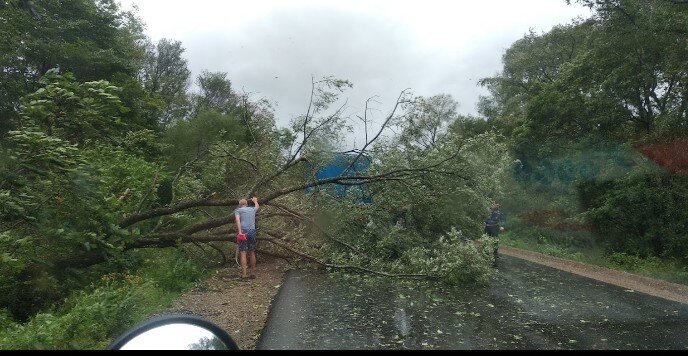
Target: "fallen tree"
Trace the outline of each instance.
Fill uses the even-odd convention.
[[[449,129],[453,104],[447,95],[429,99],[412,98],[408,90],[401,92],[387,114],[376,119],[371,97],[358,119],[363,122],[366,139],[361,148],[341,156],[341,142],[352,130],[346,102],[339,104],[339,96],[351,83],[330,78],[312,82],[312,94],[305,114],[294,119],[290,128],[276,129],[266,110],[245,97],[233,117],[202,113],[180,127],[167,128],[171,136],[162,139],[153,132],[120,122],[122,129],[100,130],[109,118],[116,121],[125,109],[117,96],[118,88],[106,82],[79,83],[53,72],[43,88],[28,97],[22,109],[22,129],[9,132],[0,185],[0,227],[2,303],[22,318],[70,293],[63,280],[80,280],[81,271],[108,261],[115,270],[129,265],[130,250],[185,246],[226,263],[234,249],[233,209],[241,198],[257,195],[263,208],[258,219],[262,253],[308,262],[327,268],[388,276],[462,281],[483,280],[489,269],[471,271],[468,265],[489,266],[489,260],[464,242],[482,236],[481,222],[488,200],[500,194],[500,179],[509,163],[504,144],[492,133],[464,139]],[[247,136],[209,133],[217,122],[228,128],[246,128]],[[320,175],[337,157],[345,157],[336,174]],[[194,127],[194,136],[176,148],[185,127]],[[72,135],[76,126],[84,135]],[[362,194],[373,200],[364,202]]]
[[[481,149],[493,150],[506,158],[503,148],[495,143],[495,138],[486,136],[466,141],[444,134],[441,120],[426,129],[432,131],[432,144],[414,145],[414,134],[420,138],[427,133],[418,130],[419,123],[408,121],[411,111],[414,118],[428,121],[419,110],[407,90],[401,92],[392,108],[372,135],[365,134],[367,139],[362,148],[349,156],[349,161],[339,175],[317,179],[314,174],[331,162],[332,145],[347,126],[347,118],[342,116],[346,103],[327,115],[325,110],[336,101],[338,93],[350,84],[345,81],[328,78],[312,83],[312,93],[306,114],[293,122],[289,143],[281,146],[270,140],[258,140],[246,149],[232,152],[232,147],[221,144],[209,148],[205,159],[196,159],[188,165],[208,167],[227,166],[225,181],[231,181],[232,176],[248,177],[232,189],[211,193],[196,199],[181,199],[165,205],[123,217],[119,222],[119,227],[131,230],[139,226],[155,226],[143,230],[125,245],[125,249],[175,246],[181,244],[206,244],[217,242],[235,241],[234,219],[230,211],[238,204],[238,199],[256,195],[263,208],[259,218],[260,240],[270,244],[270,253],[283,253],[327,268],[349,270],[386,276],[442,279],[438,268],[416,273],[396,264],[403,253],[380,257],[366,252],[365,244],[371,242],[350,235],[363,234],[365,229],[344,231],[336,226],[367,216],[379,220],[379,229],[388,229],[390,216],[394,214],[385,200],[398,205],[413,199],[418,201],[416,218],[429,221],[405,222],[407,235],[422,234],[425,225],[432,225],[434,217],[422,216],[422,207],[430,197],[451,204],[438,210],[453,209],[452,217],[429,232],[435,235],[430,240],[437,241],[457,223],[465,239],[478,239],[481,234],[481,206],[499,190],[499,176],[507,166],[505,158],[499,162],[494,172],[485,172],[491,167],[480,162]],[[381,203],[364,204],[346,197],[333,198],[327,191],[331,186],[375,190],[374,199]],[[160,227],[180,215],[194,216],[193,222],[170,229]],[[363,172],[353,169],[363,156],[374,163]],[[367,101],[363,116],[359,117],[366,125],[366,131],[372,124]],[[232,192],[244,191],[243,196],[222,199]],[[384,135],[395,129],[403,133],[396,138]],[[339,210],[336,219],[321,212]],[[412,250],[414,246],[410,243],[396,252]],[[212,208],[215,215],[198,210]],[[442,196],[452,198],[453,202],[443,200]],[[405,195],[399,193],[402,189],[409,192]],[[422,101],[425,109],[428,101]],[[358,208],[359,213],[350,213]],[[469,199],[463,202],[455,199]]]

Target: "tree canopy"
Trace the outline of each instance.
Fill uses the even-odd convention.
[[[680,0],[580,0],[595,11],[593,17],[554,27],[546,33],[527,33],[504,53],[502,71],[480,81],[490,92],[479,101],[480,116],[459,115],[459,103],[447,93],[421,97],[403,89],[382,117],[373,117],[368,107],[374,93],[355,117],[344,114],[350,104],[342,99],[354,83],[336,77],[312,78],[310,96],[303,98],[306,110],[284,127],[278,126],[270,99],[235,90],[227,73],[205,70],[193,79],[182,42],[166,38],[153,45],[135,14],[120,10],[115,0],[0,0],[0,289],[0,320],[24,321],[55,306],[104,275],[142,263],[132,251],[156,248],[194,249],[227,263],[235,237],[232,210],[241,198],[257,196],[264,207],[260,217],[261,252],[331,268],[403,278],[432,278],[448,283],[488,282],[491,270],[493,240],[483,236],[483,222],[489,202],[514,195],[515,182],[535,189],[521,200],[536,199],[538,193],[555,191],[560,199],[552,204],[566,205],[575,195],[580,219],[592,224],[607,251],[686,259],[688,251],[685,235],[686,186],[684,161],[667,159],[669,147],[684,148],[688,124],[688,4]],[[366,140],[357,150],[348,152],[341,172],[325,177],[316,174],[342,154],[344,139],[362,122]],[[331,194],[333,184],[353,194]]]

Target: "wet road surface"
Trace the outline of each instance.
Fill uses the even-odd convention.
[[[508,256],[501,256],[498,267],[499,273],[488,286],[448,286],[434,282],[405,281],[358,275],[312,271],[295,271],[288,274],[274,302],[266,325],[256,345],[256,349],[688,349],[688,305],[662,299]]]

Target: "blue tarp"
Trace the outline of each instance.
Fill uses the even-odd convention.
[[[319,180],[341,176],[344,171],[359,154],[355,151],[350,151],[346,152],[340,152],[334,153],[330,163],[318,170],[315,174],[315,178]],[[359,197],[359,202],[368,204],[372,202],[371,198],[367,193],[368,188],[364,185],[360,186],[348,186],[332,184],[319,187],[321,190],[326,189],[331,195],[342,197],[348,195],[354,194]],[[371,164],[369,157],[362,155],[350,169],[346,172],[345,176],[349,177],[363,174],[363,173]],[[309,188],[305,191],[311,193],[315,188]]]

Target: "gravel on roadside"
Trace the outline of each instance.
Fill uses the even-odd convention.
[[[271,304],[283,281],[284,275],[289,268],[287,263],[279,259],[259,256],[256,267],[256,279],[240,280],[240,268],[233,263],[229,266],[217,270],[212,277],[200,283],[176,300],[168,311],[170,313],[190,314],[204,318],[212,322],[229,333],[241,350],[247,350],[254,349],[256,341],[266,321]]]

